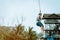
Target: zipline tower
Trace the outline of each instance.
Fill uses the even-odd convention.
[[[60,40],[60,14],[58,14],[52,13],[54,14],[44,14],[43,17],[45,24],[45,33],[48,34],[52,35],[53,33],[54,37],[54,40]],[[45,39],[46,40],[46,38],[42,38]]]
[[[48,37],[52,36],[53,33],[54,37],[53,39],[56,40],[60,40],[60,14],[54,14],[56,13],[48,14],[50,13],[46,14],[43,14],[43,18],[45,25],[45,30],[44,28],[45,34],[46,36],[46,34],[51,35]],[[41,13],[41,9],[40,0],[38,0],[39,8],[39,13]],[[40,38],[46,40],[48,39],[46,38],[45,36],[44,38]]]

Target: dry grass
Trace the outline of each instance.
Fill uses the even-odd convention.
[[[9,27],[3,26],[0,27],[0,40],[37,40],[37,36],[35,31],[32,31],[33,28],[29,28],[29,30],[25,31],[24,28],[24,26],[19,25],[14,28],[10,29]]]

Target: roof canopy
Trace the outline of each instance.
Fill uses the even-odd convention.
[[[60,19],[60,14],[56,14],[52,13],[54,14],[45,14],[43,15],[43,19]]]

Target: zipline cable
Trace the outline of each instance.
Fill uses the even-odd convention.
[[[41,13],[41,9],[40,0],[38,0],[39,10],[40,14]]]

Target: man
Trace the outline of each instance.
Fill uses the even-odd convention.
[[[48,40],[54,40],[54,34],[52,32],[52,35],[50,31],[48,36],[46,33],[45,38]]]
[[[44,31],[44,27],[42,23],[41,24],[42,17],[42,13],[39,13],[38,15],[37,22],[37,26],[41,27],[41,31]]]

